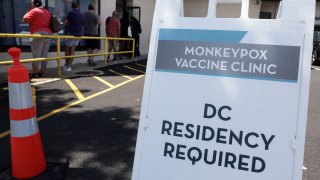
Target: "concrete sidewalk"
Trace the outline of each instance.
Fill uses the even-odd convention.
[[[32,79],[31,83],[34,85],[51,82],[54,81],[62,79],[66,79],[77,76],[88,76],[97,75],[102,72],[100,72],[94,69],[97,69],[105,66],[103,58],[103,56],[95,56],[94,61],[98,64],[95,66],[88,66],[87,62],[86,62],[88,58],[87,57],[79,58],[74,59],[71,72],[68,72],[62,71],[62,75],[61,79],[58,75],[58,72],[57,65],[56,61],[49,61],[47,66],[46,77],[42,78],[36,78]],[[6,84],[7,82],[7,69],[12,66],[10,65],[6,66],[2,66],[1,68],[0,75],[0,84]],[[131,59],[126,58],[122,58],[115,61],[107,61],[107,66],[118,64],[127,63],[133,60]],[[134,61],[138,61],[147,59],[147,55],[142,55],[139,57],[134,59]],[[23,59],[30,58],[31,53],[23,53],[22,57],[23,55]],[[29,70],[30,73],[31,71],[31,63],[27,63],[23,65],[26,66]],[[63,58],[61,61],[61,66],[63,66],[65,61]],[[9,55],[6,55],[5,60],[10,60]],[[79,52],[81,53],[76,53],[76,55],[82,54],[85,52]],[[2,60],[4,56],[3,53],[1,58]]]

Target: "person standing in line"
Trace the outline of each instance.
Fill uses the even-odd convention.
[[[111,18],[109,15],[106,19],[105,24],[105,31],[107,35],[107,27],[110,21],[110,17]]]
[[[135,40],[135,50],[134,57],[139,57],[141,55],[140,52],[139,46],[140,40],[140,35],[142,31],[140,22],[134,17],[132,16],[130,19],[130,24],[132,31],[132,38],[136,39]]]
[[[97,37],[99,36],[98,31],[98,27],[101,23],[100,17],[96,14],[95,13],[95,9],[93,5],[89,4],[88,9],[88,11],[83,15],[84,25],[84,35],[87,36]],[[86,45],[88,52],[88,54],[96,54],[99,48],[100,40],[98,39],[86,39]],[[90,55],[87,61],[87,62],[89,66],[96,66],[96,64],[93,59],[95,57]]]
[[[32,4],[28,12],[24,15],[23,20],[29,24],[31,34],[37,34],[48,35],[52,34],[52,32],[50,28],[50,23],[51,13],[47,10],[45,8],[41,8],[42,4],[41,0],[32,0]],[[33,58],[46,58],[48,55],[51,39],[45,38],[32,38],[31,37],[30,42]],[[41,68],[39,72],[39,62],[33,62],[32,65],[32,69],[31,78],[40,77],[44,77],[45,75],[46,68],[47,64],[47,61],[42,61],[41,64]]]
[[[79,37],[82,36],[83,16],[79,9],[79,4],[75,1],[74,0],[71,4],[72,8],[72,11],[70,11],[64,21],[64,25],[66,26],[68,31],[68,35]],[[77,47],[80,41],[80,39],[67,39],[65,43],[65,54],[66,56],[70,56],[74,55],[76,47]],[[74,58],[66,58],[65,65],[63,66],[63,70],[66,71],[71,71],[71,65],[73,61]]]
[[[110,21],[107,26],[107,35],[108,37],[119,38],[120,36],[120,32],[121,24],[119,19],[118,18],[118,13],[115,11],[113,11],[112,16],[110,19]],[[108,40],[109,44],[109,52],[112,52],[112,49],[114,52],[118,52],[119,50],[119,44],[118,40]],[[115,60],[117,59],[115,58],[114,58]]]
[[[130,24],[129,15],[128,11],[125,10],[124,9],[122,18],[120,20],[121,25],[120,36],[122,38],[131,38],[128,33],[129,28]],[[130,45],[131,41],[124,40],[126,41],[120,41],[120,51],[130,51],[133,49],[129,47],[132,45]],[[124,57],[130,57],[130,54],[126,54],[128,55],[124,55]]]
[[[106,36],[108,34],[107,29],[108,25],[110,21],[111,16],[108,16],[105,21],[105,28]],[[108,53],[107,59],[110,59],[110,55]]]

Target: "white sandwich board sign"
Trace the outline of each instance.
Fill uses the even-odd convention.
[[[197,180],[212,179],[241,180],[301,180],[308,98],[315,0],[282,0],[281,15],[275,20],[248,19],[248,0],[243,0],[241,18],[235,19],[215,18],[215,12],[210,12],[216,5],[216,0],[210,0],[208,18],[186,18],[181,15],[183,0],[157,0],[155,9],[146,77],[132,180]]]

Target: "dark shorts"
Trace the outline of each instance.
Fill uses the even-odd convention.
[[[89,48],[92,49],[99,49],[100,44],[100,40],[98,39],[86,39],[85,41],[86,45],[86,48],[89,49]],[[84,36],[98,37],[100,36],[95,35],[97,36],[91,35],[86,35]]]

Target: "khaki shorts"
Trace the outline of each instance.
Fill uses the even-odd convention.
[[[79,39],[66,39],[65,44],[67,46],[78,46],[80,41]]]
[[[109,48],[109,52],[111,52],[113,50],[115,52],[119,51],[119,41],[115,40],[109,40],[108,42],[109,46],[108,50]]]

